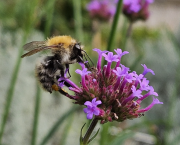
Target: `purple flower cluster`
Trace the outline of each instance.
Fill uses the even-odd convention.
[[[87,10],[88,10],[91,17],[93,18],[97,18],[101,20],[108,20],[113,17],[116,11],[116,6],[117,0],[91,0],[87,5]]]
[[[87,119],[92,119],[94,114],[97,119],[101,120],[102,124],[109,121],[116,121],[121,122],[127,119],[131,119],[139,117],[145,112],[149,110],[156,104],[164,104],[157,99],[153,97],[152,103],[147,107],[143,109],[140,109],[142,101],[146,98],[150,96],[158,96],[153,87],[149,85],[149,80],[144,76],[149,72],[155,76],[154,72],[150,69],[144,64],[142,65],[144,69],[143,73],[138,75],[135,71],[131,72],[128,68],[121,64],[121,57],[130,52],[124,51],[123,53],[121,49],[115,49],[116,55],[111,52],[106,51],[102,51],[99,49],[94,49],[99,55],[97,64],[97,68],[92,68],[92,71],[88,71],[83,64],[79,64],[82,66],[82,70],[77,69],[76,73],[80,74],[82,79],[81,83],[81,87],[79,87],[72,82],[68,79],[62,78],[59,79],[60,83],[59,86],[62,87],[62,82],[68,84],[70,90],[74,92],[74,95],[67,94],[67,98],[68,97],[74,100],[76,104],[85,105],[88,107],[83,110],[87,115]],[[107,62],[107,64],[101,68],[101,62],[103,56]],[[112,69],[111,66],[112,62],[116,62],[116,66]]]
[[[130,20],[131,21],[135,21],[139,19],[146,20],[149,16],[149,4],[153,3],[155,1],[153,0],[123,0],[123,4],[124,4],[123,8],[123,12]]]

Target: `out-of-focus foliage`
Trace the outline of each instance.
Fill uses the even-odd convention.
[[[105,127],[100,126],[101,130],[98,136],[92,143],[103,145],[104,141],[108,144],[116,145],[122,143],[126,145],[129,141],[138,144],[151,144],[146,142],[143,136],[138,140],[136,136],[138,132],[147,133],[154,143],[152,144],[161,145],[171,144],[176,145],[180,143],[180,118],[178,113],[180,109],[179,93],[180,71],[180,29],[175,32],[170,31],[167,27],[150,28],[143,25],[132,27],[132,33],[124,45],[124,41],[127,29],[129,24],[122,15],[119,22],[118,28],[113,46],[114,49],[123,47],[127,51],[132,52],[122,59],[123,63],[140,73],[144,70],[140,64],[146,64],[149,68],[153,69],[156,75],[152,77],[149,73],[147,78],[151,80],[151,85],[154,86],[155,90],[159,95],[158,99],[165,103],[162,105],[156,106],[139,119],[132,120],[121,123],[113,123],[105,124]],[[18,55],[18,51],[21,47],[23,39],[25,33],[28,33],[27,43],[34,40],[44,40],[44,36],[49,33],[48,37],[59,35],[70,35],[75,38],[75,24],[76,20],[74,16],[74,8],[72,0],[60,1],[55,1],[54,5],[48,0],[1,0],[0,3],[0,89],[0,120],[3,116],[4,106],[7,98],[5,98],[14,66]],[[34,73],[35,60],[44,54],[36,54],[36,55],[23,59],[17,78],[11,106],[2,142],[4,144],[17,144],[30,145],[32,134],[32,130],[36,84]],[[66,98],[56,93],[50,94],[46,92],[42,92],[40,107],[40,114],[37,138],[37,144],[40,144],[52,128],[63,114],[74,104]],[[94,62],[98,59],[92,50],[95,46],[101,49],[106,49],[111,28],[112,20],[106,23],[96,20],[90,18],[86,9],[86,5],[89,0],[81,1],[81,6],[84,42],[83,43],[84,47]],[[81,107],[81,110],[76,113],[73,118],[63,122],[61,128],[54,131],[48,139],[47,144],[61,144],[61,140],[65,144],[78,144],[81,126],[87,121]],[[70,66],[73,81],[80,82],[80,77],[73,71],[80,66],[76,64]],[[49,12],[53,12],[52,20],[49,19]],[[46,34],[47,28],[47,23],[50,23],[50,29]],[[147,99],[147,105],[153,100]],[[72,124],[70,129],[67,123]],[[141,107],[146,107],[146,103]],[[43,55],[49,55],[49,52]],[[157,19],[156,23],[160,23]]]

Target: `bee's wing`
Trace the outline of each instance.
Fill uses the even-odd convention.
[[[29,51],[36,49],[41,47],[46,46],[46,41],[34,41],[30,42],[26,44],[23,46],[24,50]]]
[[[23,46],[25,46],[24,49],[28,50],[26,49],[30,50],[30,51],[22,55],[21,58],[32,55],[38,52],[49,49],[55,49],[59,46],[57,45],[53,45],[49,46],[43,45],[40,46],[39,44],[38,46],[36,45],[32,46],[32,45],[33,43],[31,41],[30,43],[32,43],[32,44],[29,44],[29,43],[27,44]]]

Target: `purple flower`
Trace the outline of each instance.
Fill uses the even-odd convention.
[[[147,93],[142,97],[137,100],[138,104],[139,103],[146,98],[151,95],[158,96],[158,95],[155,91],[154,93],[154,88],[151,86],[149,86],[149,92]]]
[[[147,107],[143,109],[136,111],[139,113],[143,113],[149,110],[156,104],[163,104],[163,102],[161,102],[156,98],[153,97],[153,102]]]
[[[99,57],[98,58],[97,68],[100,72],[101,66],[102,53],[103,54],[109,52],[107,51],[101,51],[100,49],[94,48],[93,51],[96,51],[98,53]]]
[[[103,103],[99,100],[97,102],[95,97],[92,101],[93,102],[87,101],[83,104],[87,106],[87,108],[84,108],[84,111],[87,115],[87,119],[92,119],[93,118],[93,114],[97,116],[101,113],[100,112],[97,106],[98,105]]]
[[[156,104],[163,104],[154,98],[152,103],[147,107],[143,109],[140,109],[141,104],[146,97],[153,96],[158,96],[153,87],[149,85],[150,81],[146,79],[145,74],[148,72],[155,73],[146,67],[147,66],[143,64],[144,70],[143,74],[138,74],[134,71],[130,72],[129,68],[121,64],[120,63],[120,67],[111,68],[111,63],[114,61],[118,63],[121,56],[127,52],[123,52],[117,48],[116,53],[119,55],[115,55],[111,52],[105,55],[106,51],[104,52],[98,49],[93,50],[98,52],[99,56],[97,67],[90,72],[83,65],[82,70],[76,70],[76,73],[80,74],[82,80],[81,85],[82,86],[78,87],[68,80],[63,78],[59,79],[60,86],[64,84],[71,84],[69,90],[73,91],[74,95],[68,95],[66,96],[74,100],[75,100],[75,104],[84,105],[88,106],[83,110],[87,115],[87,119],[92,119],[94,114],[99,121],[100,119],[102,124],[111,121],[116,121],[121,122],[127,119],[139,118],[142,114],[150,109]],[[103,55],[106,61],[107,61],[107,65],[103,66],[102,70],[100,63]]]
[[[106,58],[104,59],[108,62],[106,72],[106,76],[108,77],[109,76],[111,72],[110,73],[111,67],[111,65],[113,61],[118,62],[119,61],[118,56],[119,55],[113,55],[113,53],[111,52],[109,52],[108,55],[104,54],[101,54]]]
[[[118,48],[116,51],[114,48],[114,50],[117,54],[119,58],[119,61],[117,63],[115,68],[119,67],[121,59],[122,56],[129,53],[130,52],[126,51],[122,52],[122,50]]]
[[[132,89],[132,93],[131,96],[130,96],[127,98],[122,102],[122,106],[124,106],[130,101],[131,101],[136,97],[140,98],[141,97],[142,97],[141,93],[143,92],[140,90],[136,90],[135,86],[132,86],[131,91]]]
[[[128,68],[123,65],[120,66],[123,68],[117,67],[115,71],[114,69],[113,72],[115,72],[117,76],[126,76],[124,75],[128,74],[129,68]]]
[[[124,5],[128,6],[128,12],[130,13],[134,12],[137,13],[141,8],[141,6],[139,0],[124,0],[123,3]]]
[[[113,17],[116,11],[116,6],[117,0],[91,0],[87,5],[87,7],[86,7],[89,12],[90,16],[93,18],[98,18],[98,19],[106,21]]]
[[[153,74],[154,75],[155,75],[154,71],[148,68],[147,67],[145,64],[141,64],[144,68],[144,72],[142,73],[144,76],[149,72]]]
[[[106,55],[107,54],[102,54],[105,58],[106,61],[111,62],[115,61],[116,63],[119,59],[118,60],[118,55],[114,55],[112,54],[114,53],[110,52]]]
[[[74,88],[77,88],[75,89],[80,90],[80,88],[73,82],[69,79],[62,77],[61,76],[58,80],[59,84],[59,87],[62,88],[63,87],[65,82]]]
[[[147,3],[153,3],[155,1],[153,0],[146,0]]]
[[[135,76],[134,78],[134,73],[130,73],[126,75],[125,78],[127,82],[132,83],[133,80],[136,80]]]
[[[84,68],[82,71],[78,69],[75,71],[77,73],[81,75],[82,79],[82,83],[83,87],[88,88],[86,86],[85,79],[85,75],[89,74],[90,73],[92,72],[88,71],[87,72],[87,68]]]
[[[118,77],[117,81],[114,87],[114,91],[115,90],[119,87],[121,78],[122,76],[126,76],[128,74],[129,68],[128,68],[123,65],[121,65],[122,69],[120,67],[114,68],[117,70],[113,70],[114,74],[115,72]]]
[[[149,4],[154,2],[154,0],[124,0],[123,3],[124,4],[123,7],[123,12],[126,17],[132,22],[133,22],[140,19],[142,20],[146,20],[149,16]]]
[[[149,89],[149,84],[148,86],[149,82],[146,78],[143,78],[141,82],[140,80],[140,90],[144,91],[142,90],[148,91]]]

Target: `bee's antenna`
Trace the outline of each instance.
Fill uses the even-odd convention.
[[[87,51],[82,50],[87,56],[93,65],[94,67],[94,64],[92,60],[90,58],[86,52]]]
[[[84,56],[84,57],[86,61],[87,67],[90,68],[90,65],[85,55]]]

